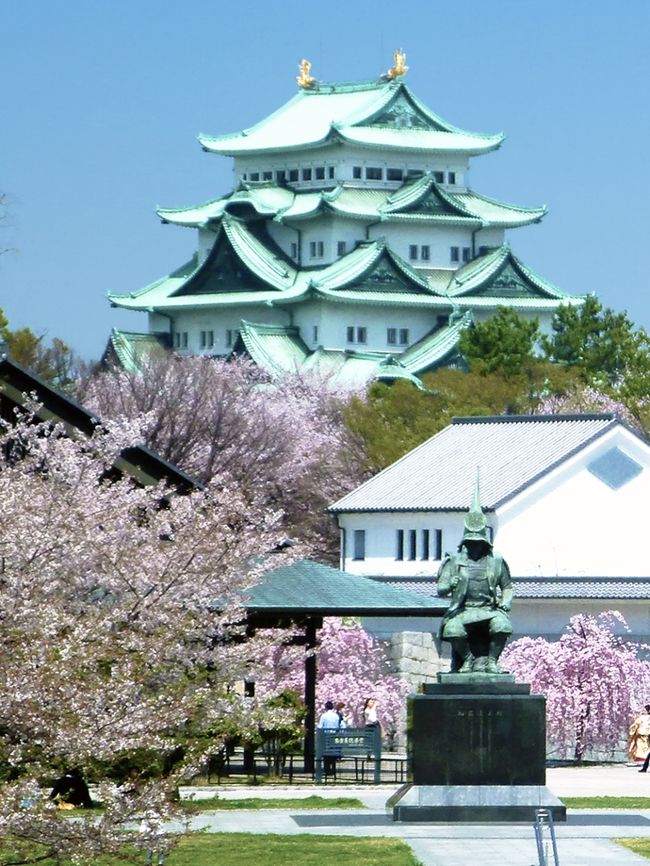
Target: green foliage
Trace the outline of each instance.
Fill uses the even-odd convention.
[[[12,331],[2,310],[0,308],[0,342],[5,343],[12,360],[24,367],[46,382],[57,388],[64,390],[71,390],[76,374],[77,361],[71,349],[59,338],[53,338],[50,345],[45,344],[45,334],[37,335],[28,328],[24,327]]]
[[[499,306],[495,315],[487,320],[476,324],[462,332],[459,341],[459,350],[466,360],[471,371],[484,374],[493,373],[501,374],[505,379],[511,379],[522,375],[533,360],[536,345],[540,337],[538,320],[529,321],[520,316],[510,307]]]

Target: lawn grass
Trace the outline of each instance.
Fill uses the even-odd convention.
[[[221,810],[232,810],[245,809],[249,810],[280,809],[302,810],[311,809],[363,809],[367,807],[358,798],[346,797],[325,798],[315,795],[300,798],[258,798],[254,797],[230,799],[219,796],[207,799],[190,799],[181,801],[182,805],[192,812],[199,812]]]
[[[627,848],[636,853],[649,859],[650,859],[650,839],[646,838],[616,838],[611,840],[623,847]]]
[[[560,798],[567,808],[584,809],[646,809],[650,810],[650,797],[639,797],[629,796],[621,797],[601,796],[591,797],[564,797]]]
[[[399,839],[344,836],[323,836],[307,834],[285,836],[269,834],[229,833],[201,833],[186,836],[166,858],[166,866],[258,866],[262,863],[267,866],[323,866],[323,863],[332,862],[339,866],[357,866],[362,863],[366,866],[421,866],[407,845]],[[143,853],[133,851],[120,858],[96,858],[92,866],[136,866],[145,862]],[[0,852],[0,866],[12,859],[10,854],[4,847]],[[40,861],[39,866],[56,866],[53,860]],[[67,860],[59,866],[71,866]]]

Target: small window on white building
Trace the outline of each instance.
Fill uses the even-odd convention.
[[[250,175],[250,180],[253,181],[259,181],[260,177],[259,172],[251,172]]]
[[[312,179],[312,169],[310,168],[306,168],[302,169],[302,180],[305,181],[311,181]]]
[[[324,254],[324,242],[320,241],[311,241],[309,246],[310,252],[310,258],[322,258]]]
[[[367,180],[381,180],[383,177],[383,169],[379,167],[366,167],[365,175]]]
[[[214,332],[213,330],[209,330],[208,332],[207,330],[207,343],[206,347],[210,349],[214,347]]]
[[[398,562],[404,560],[404,530],[398,529],[400,530],[396,530],[396,545],[395,558]]]
[[[290,253],[291,257],[295,260],[297,260],[298,256],[298,247],[297,242],[291,242],[290,247]]]
[[[346,246],[347,246],[345,241],[338,241],[337,244],[337,254],[338,256],[342,256],[346,254]]]
[[[277,183],[281,184],[285,183],[286,179],[286,171],[284,170],[277,170],[275,174],[276,180]]]
[[[478,252],[479,256],[482,256],[488,253],[489,247],[485,245],[481,245],[480,247],[479,245]]]
[[[328,175],[329,179],[334,179],[335,174],[334,167],[329,165],[328,170]]]
[[[418,259],[418,246],[416,245],[410,245],[409,248],[409,256],[410,260],[414,261]]]
[[[421,543],[420,560],[428,560],[430,556],[430,531],[427,529],[423,529],[421,532]]]
[[[173,344],[174,348],[179,348],[180,346],[180,333],[178,332],[174,332],[173,335]]]
[[[207,332],[205,331],[200,331],[200,348],[204,349],[205,348],[207,347],[207,336],[206,338]]]
[[[367,331],[366,327],[357,327],[356,331],[356,335],[357,343],[364,344],[367,342]]]
[[[318,341],[319,330],[317,325],[313,325],[313,332],[312,339],[314,343],[317,343]]]
[[[353,537],[353,559],[357,561],[365,560],[365,537],[366,535],[365,530],[354,530]]]
[[[386,179],[389,181],[401,181],[403,178],[403,170],[398,168],[388,168],[386,172]]]
[[[264,171],[262,175],[262,179],[266,181],[268,181],[272,180],[273,176],[272,172],[270,171]]]
[[[460,248],[457,246],[451,246],[450,249],[450,262],[460,262]]]
[[[181,348],[187,348],[188,346],[188,332],[181,332]]]
[[[448,173],[448,184],[453,185],[457,184],[456,183],[456,173],[452,171],[451,171],[449,172]]]
[[[417,558],[417,531],[414,529],[410,529],[409,532],[408,559],[412,561]]]
[[[471,248],[469,247],[463,247],[462,250],[462,258],[463,262],[469,262],[471,259]]]
[[[444,172],[440,171],[434,171],[433,176],[434,174],[434,179],[436,183],[440,184],[444,182]]]
[[[424,261],[430,261],[430,245],[422,245],[420,249],[420,258]]]
[[[389,327],[391,328],[387,328],[387,345],[397,345],[397,329],[393,327]]]
[[[325,167],[316,167],[315,170],[315,177],[317,180],[321,180],[325,178]]]
[[[352,173],[353,179],[361,179],[362,177],[362,170],[361,166],[353,166]]]
[[[232,347],[234,343],[236,331],[231,329],[227,329],[225,333],[226,335],[226,347]]]
[[[399,345],[407,345],[409,342],[409,329],[405,328],[401,328],[399,331]]]
[[[289,181],[292,182],[297,182],[299,178],[299,174],[298,169],[290,169],[289,172]]]
[[[348,343],[354,343],[355,337],[355,328],[352,326],[348,326],[346,329],[346,339]]]
[[[434,558],[438,560],[442,559],[442,529],[433,529],[433,546]]]

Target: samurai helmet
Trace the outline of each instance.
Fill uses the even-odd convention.
[[[479,470],[477,466],[474,495],[471,506],[464,519],[464,533],[461,542],[461,546],[467,541],[482,541],[492,549],[492,543],[489,537],[487,520],[480,504],[479,475]]]

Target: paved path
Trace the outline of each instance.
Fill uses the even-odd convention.
[[[193,817],[191,827],[216,832],[220,831],[288,834],[309,833],[337,835],[398,837],[408,843],[423,866],[536,866],[538,860],[532,824],[433,824],[395,823],[385,809],[385,801],[395,788],[388,787],[338,785],[301,786],[192,789],[196,796],[218,793],[226,798],[281,796],[300,798],[316,793],[322,796],[356,796],[367,806],[366,810],[327,811],[269,810],[202,813]],[[616,837],[650,837],[650,810],[570,810],[567,823],[556,825],[560,866],[649,866],[649,861],[622,848],[610,840]],[[547,785],[557,796],[650,796],[650,775],[637,774],[636,767],[618,765],[582,769],[568,768],[549,769],[547,773]]]

